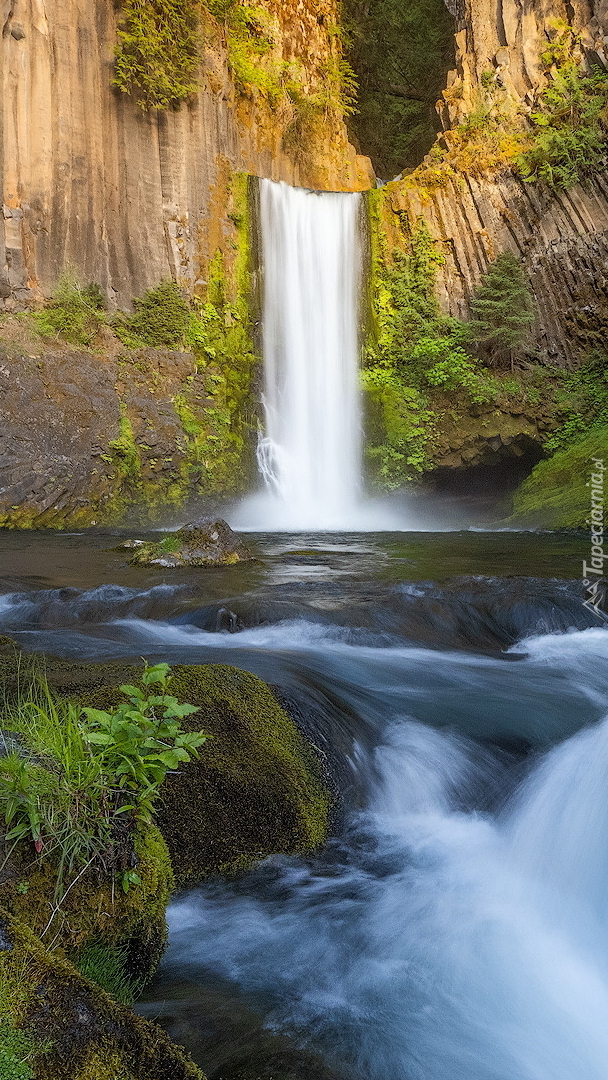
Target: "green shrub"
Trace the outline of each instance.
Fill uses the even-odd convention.
[[[38,331],[45,336],[60,338],[74,345],[90,345],[94,339],[101,324],[105,321],[104,300],[100,287],[93,282],[82,288],[73,274],[65,273],[61,278],[50,300],[42,311],[33,314]]]
[[[510,252],[500,254],[483,276],[471,302],[472,316],[467,326],[467,337],[489,364],[499,367],[508,364],[512,367],[514,359],[519,355],[528,337],[534,317],[532,295],[526,276],[520,261]]]
[[[476,361],[467,354],[461,346],[455,345],[452,338],[422,339],[412,352],[413,359],[423,360],[427,368],[425,375],[426,380],[430,385],[447,389],[464,388],[473,404],[486,404],[495,399],[497,391],[496,381],[490,376],[479,371]]]
[[[407,250],[394,250],[389,257],[385,254],[375,259],[372,283],[372,326],[366,354],[373,364],[380,363],[398,370],[408,369],[411,352],[422,338],[445,335],[450,322],[441,316],[434,290],[436,271],[444,260],[424,221],[419,219],[409,233]]]
[[[130,315],[122,315],[114,319],[114,328],[117,334],[126,345],[131,347],[146,346],[156,347],[179,348],[184,346],[191,322],[191,314],[189,305],[176,283],[172,281],[165,281],[150,289],[142,297],[133,299],[134,314]]]
[[[397,372],[378,366],[363,369],[362,382],[365,395],[367,427],[367,440],[366,453],[370,477],[375,486],[385,490],[395,489],[421,472],[429,465],[426,449],[432,430],[433,414],[427,408],[425,399],[419,391],[406,385]]]
[[[114,84],[120,91],[132,95],[142,109],[175,107],[198,91],[197,75],[200,49],[199,12],[197,0],[122,0],[122,25],[118,32],[118,42],[115,52]]]
[[[237,267],[237,294],[233,301],[229,297],[230,290],[221,252],[216,253],[208,269],[207,303],[194,303],[185,344],[195,352],[198,369],[204,373],[207,402],[203,417],[193,411],[184,392],[175,396],[174,404],[189,442],[190,479],[199,480],[202,490],[219,494],[231,492],[242,486],[247,477],[252,453],[252,434],[258,426],[251,390],[252,377],[259,360],[253,348],[253,327],[249,301],[249,249],[240,252],[241,268]],[[240,233],[246,242],[246,227]]]
[[[558,392],[558,402],[561,406],[564,419],[560,426],[545,443],[546,450],[552,452],[566,448],[584,436],[592,428],[608,426],[608,353],[602,350],[597,350],[575,371],[564,373],[560,372],[561,382]]]

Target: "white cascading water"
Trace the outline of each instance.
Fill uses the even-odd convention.
[[[261,253],[264,272],[263,299],[263,347],[265,376],[264,397],[265,429],[258,446],[258,460],[266,494],[254,502],[253,515],[266,530],[326,530],[356,528],[361,518],[357,513],[362,487],[358,336],[361,263],[360,226],[361,196],[348,193],[319,193],[261,179],[260,184]]]
[[[191,894],[171,909],[173,961],[181,977],[198,963],[235,982],[251,1001],[262,1001],[270,1029],[290,1032],[305,1045],[321,1049],[338,1076],[356,1080],[607,1080],[608,1060],[608,719],[590,726],[551,750],[530,772],[506,807],[494,813],[472,810],[485,784],[498,795],[514,774],[508,757],[459,736],[399,717],[385,701],[387,720],[383,746],[360,758],[373,781],[367,810],[355,817],[344,841],[349,851],[337,871],[341,848],[330,851],[329,865],[287,862],[257,895],[227,886]],[[527,641],[531,677],[548,688],[558,667],[596,694],[596,675],[602,678],[605,701],[608,631],[589,630]],[[463,675],[463,693],[475,684]],[[490,692],[487,709],[497,709]],[[362,660],[374,651],[359,650]]]

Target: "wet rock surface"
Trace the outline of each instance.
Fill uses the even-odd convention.
[[[176,532],[157,542],[148,542],[133,540],[126,541],[121,547],[132,551],[129,561],[134,565],[145,565],[172,568],[188,566],[203,567],[234,564],[252,560],[253,556],[224,519],[209,517],[188,523]]]

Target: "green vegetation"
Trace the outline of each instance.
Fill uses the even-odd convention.
[[[378,488],[395,488],[431,469],[434,451],[441,447],[443,430],[453,424],[462,432],[474,417],[486,413],[486,425],[495,426],[494,412],[534,410],[541,402],[554,402],[556,414],[564,405],[557,399],[556,387],[564,376],[528,361],[510,375],[488,371],[522,359],[532,316],[531,294],[521,263],[510,253],[500,255],[485,274],[472,301],[472,319],[467,323],[441,314],[435,293],[435,276],[444,259],[439,242],[433,240],[422,218],[411,224],[404,213],[400,215],[399,230],[405,246],[390,250],[385,229],[384,189],[369,196],[371,236],[370,316],[364,359],[363,380],[366,409],[366,449],[370,478]]]
[[[223,665],[174,667],[173,672],[173,692],[200,706],[196,719],[212,737],[203,754],[176,775],[167,776],[157,821],[170,850],[179,888],[198,883],[206,874],[242,871],[263,856],[278,852],[296,853],[313,850],[326,840],[328,820],[328,798],[318,761],[269,688],[254,675]],[[188,815],[182,810],[188,804]]]
[[[605,164],[608,151],[608,72],[598,69],[585,71],[575,53],[580,51],[580,40],[572,28],[563,22],[553,22],[554,40],[542,56],[550,81],[540,95],[539,107],[531,116],[534,127],[534,142],[517,160],[523,178],[529,182],[543,181],[556,190],[567,189],[590,178]]]
[[[69,723],[70,761],[79,761],[83,743],[92,756],[102,753],[109,776],[108,798],[119,816],[132,817],[134,809],[121,811],[121,800],[134,799],[129,787],[149,753],[169,770],[162,787],[156,818],[169,842],[181,885],[198,882],[207,873],[242,871],[263,856],[276,852],[307,852],[326,838],[329,801],[319,762],[267,686],[251,674],[224,666],[178,667],[173,670],[170,694],[165,693],[167,668],[147,668],[147,683],[137,687],[137,670],[125,664],[96,665],[47,659],[47,684],[54,686],[55,717],[44,699],[25,721],[20,711],[34,694],[27,692],[37,667],[35,660],[21,656],[8,639],[0,644],[0,669],[7,689],[0,722],[4,730],[11,724],[27,758],[64,781],[74,765],[63,767],[68,755],[61,727],[70,704],[85,733],[80,741]],[[143,1080],[162,1075],[178,1080],[202,1080],[202,1074],[156,1025],[148,1023],[126,1008],[149,976],[164,941],[157,938],[172,882],[166,846],[157,828],[139,819],[133,845],[124,844],[125,865],[143,879],[126,892],[112,888],[103,870],[78,873],[63,894],[59,911],[53,896],[55,868],[44,824],[40,831],[45,846],[38,854],[22,839],[5,861],[0,889],[0,917],[5,948],[0,955],[0,1078],[6,1049],[10,1080],[105,1080]],[[199,722],[213,735],[201,757],[175,763],[169,757],[172,745],[135,751],[124,712],[136,713],[136,727],[145,729],[151,700],[158,717],[185,697],[200,710],[177,718],[184,737],[196,736]],[[117,774],[124,780],[115,801],[111,787]],[[159,726],[163,744],[176,741]],[[112,734],[110,742],[90,738]]]
[[[414,478],[430,466],[428,454],[434,436],[437,418],[429,400],[433,389],[461,391],[469,402],[479,404],[494,400],[499,390],[496,380],[481,367],[479,360],[466,352],[467,326],[440,313],[434,290],[436,272],[444,258],[421,218],[412,228],[404,220],[405,250],[396,250],[388,254],[382,242],[382,228],[378,212],[383,196],[381,191],[371,196],[372,244],[371,327],[366,348],[363,374],[367,419],[367,452],[370,475],[374,483],[383,488],[394,488]]]
[[[121,401],[120,406],[120,432],[118,438],[109,442],[108,447],[111,452],[110,459],[113,463],[121,480],[126,482],[135,492],[141,488],[141,461],[140,452],[135,440],[132,426],[126,411],[126,406]]]
[[[33,1037],[25,1032],[14,1027],[8,1020],[0,1018],[0,1080],[33,1080],[35,1074],[32,1067],[32,1060],[36,1052],[36,1043]]]
[[[180,722],[198,708],[180,703],[168,691],[168,665],[162,664],[144,668],[141,687],[125,684],[120,690],[127,697],[110,713],[56,700],[45,681],[40,683],[38,694],[7,703],[2,711],[2,728],[17,733],[32,757],[11,748],[0,761],[0,804],[7,829],[5,843],[31,840],[38,855],[52,859],[56,872],[55,904],[57,908],[77,877],[90,870],[111,881],[118,880],[125,892],[142,881],[128,863],[138,822],[151,823],[162,784],[168,771],[193,758],[206,737],[200,732],[183,732]]]
[[[130,315],[121,314],[113,318],[113,327],[120,338],[126,345],[135,348],[145,346],[154,347],[177,348],[184,347],[191,322],[190,306],[175,282],[165,281],[147,291],[144,296],[133,300],[134,313]]]
[[[272,106],[274,119],[285,128],[285,147],[305,154],[318,123],[332,110],[342,115],[353,111],[356,94],[356,78],[342,52],[340,27],[329,26],[328,59],[312,71],[305,72],[300,61],[282,59],[280,24],[266,7],[237,0],[124,0],[115,56],[114,86],[131,95],[142,109],[177,107],[199,89],[198,72],[203,37],[211,43],[223,37],[227,48],[229,68],[237,91],[242,96],[257,100],[260,96]]]
[[[76,965],[83,976],[93,981],[117,1001],[125,1005],[132,1005],[144,989],[144,981],[131,978],[128,973],[129,955],[126,945],[117,946],[108,945],[100,941],[93,941],[84,946],[78,955]]]
[[[99,501],[80,506],[67,519],[51,507],[47,523],[53,527],[120,522],[129,508],[135,506],[144,519],[156,521],[167,507],[182,507],[190,495],[231,495],[244,491],[253,468],[255,432],[257,428],[256,405],[250,392],[258,360],[253,344],[255,312],[252,300],[248,176],[239,173],[231,178],[226,195],[234,233],[227,236],[207,264],[205,294],[188,301],[176,283],[166,280],[133,300],[133,311],[108,315],[101,307],[99,286],[80,287],[70,278],[63,278],[50,304],[34,315],[19,316],[40,332],[106,352],[109,342],[117,352],[115,392],[118,396],[118,424],[109,406],[112,427],[101,460],[107,468],[93,469],[98,478]],[[175,413],[162,428],[160,438],[147,437],[163,404],[163,373],[167,368],[187,371],[172,400]],[[194,354],[195,365],[184,358],[150,354],[149,349],[177,350]],[[147,398],[150,408],[143,414],[133,398]],[[26,528],[33,523],[20,513],[18,524]]]
[[[509,251],[499,254],[484,275],[471,303],[472,317],[467,326],[467,336],[488,364],[495,367],[510,366],[512,371],[514,359],[519,357],[529,335],[534,316],[531,290],[520,260]]]
[[[561,407],[564,419],[561,425],[546,442],[545,449],[551,452],[565,449],[586,435],[591,430],[600,429],[608,425],[608,355],[605,350],[595,350],[578,369],[563,374],[558,393],[558,402]]]
[[[98,285],[94,282],[82,287],[73,272],[66,272],[60,279],[51,299],[42,311],[34,313],[32,317],[39,332],[45,336],[64,340],[75,345],[91,345],[105,319],[104,306],[104,298]]]
[[[197,91],[200,41],[199,20],[199,5],[197,0],[122,0],[122,21],[115,53],[114,85],[121,91],[132,95],[142,109],[175,107]]]
[[[539,463],[515,493],[511,521],[515,523],[551,528],[586,528],[590,513],[591,501],[589,482],[593,457],[608,460],[608,425],[597,425],[589,434],[556,453],[550,458]]]
[[[377,174],[386,179],[418,164],[432,145],[439,127],[435,104],[445,83],[446,73],[454,64],[453,21],[441,0],[416,0],[406,4],[401,0],[343,0],[342,10],[351,41],[347,54],[359,80],[359,109],[348,125],[365,154],[369,154]]]
[[[35,1080],[147,1080],[151,1077],[171,1076],[172,1080],[204,1080],[203,1075],[183,1051],[172,1045],[160,1027],[142,1019],[83,976],[50,942],[47,947],[32,933],[25,921],[15,918],[2,908],[0,915],[4,934],[11,948],[0,957],[0,1012],[5,1033],[18,1028],[20,1048],[14,1055],[17,1063],[6,1075],[8,1080],[25,1080],[35,1076]],[[29,1071],[16,1071],[27,1066]]]

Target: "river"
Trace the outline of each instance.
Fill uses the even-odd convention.
[[[320,1070],[292,1074],[351,1080],[605,1080],[608,1041],[608,630],[583,608],[579,576],[586,540],[573,534],[458,531],[444,533],[251,535],[257,562],[220,570],[167,571],[129,567],[112,534],[0,533],[0,632],[13,635],[24,649],[89,659],[146,656],[176,662],[228,662],[257,673],[286,692],[334,765],[344,802],[331,841],[314,859],[272,858],[236,882],[212,881],[174,901],[169,910],[170,940],[165,960],[139,1008],[186,1044],[212,1080],[236,1077],[235,1049],[263,1057],[266,1040],[279,1038],[311,1057]]]

